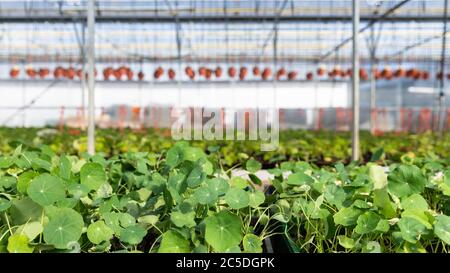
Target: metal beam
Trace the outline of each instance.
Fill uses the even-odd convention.
[[[443,132],[444,127],[442,123],[441,125],[442,117],[443,113],[442,112],[445,106],[445,79],[446,75],[445,70],[446,48],[447,25],[448,9],[448,0],[445,0],[444,4],[443,27],[442,44],[442,48],[440,66],[440,71],[438,72],[442,73],[442,76],[439,81],[439,85],[438,106],[438,113],[437,128],[439,132]]]
[[[178,20],[182,23],[186,22],[201,23],[222,23],[227,20],[231,23],[266,22],[272,22],[276,20],[277,15],[232,15],[226,16],[218,14],[216,15],[205,15],[191,16],[179,15]],[[59,23],[71,23],[74,21],[86,21],[86,16],[80,15],[2,15],[0,18],[0,23],[42,23],[46,22]],[[140,14],[138,15],[102,15],[96,17],[96,23],[122,22],[133,23],[151,23],[155,24],[166,23],[174,23],[176,19],[172,16],[153,16]],[[365,15],[360,18],[360,21],[365,22],[374,23],[379,20],[386,22],[408,22],[412,21],[419,22],[442,22],[442,17],[433,15],[397,15],[388,17],[384,17],[372,15]],[[322,22],[351,21],[351,16],[341,15],[321,15],[296,15],[280,16],[278,20],[282,22]]]
[[[162,57],[158,56],[129,54],[124,54],[120,56],[111,56],[105,55],[96,57],[96,63],[102,63],[106,64],[117,63],[140,63],[144,61],[148,63],[177,62],[179,58],[176,52],[172,56]],[[230,61],[231,62],[250,62],[254,63],[261,62],[262,55],[258,54],[244,55],[234,54],[227,57],[224,52],[224,55],[202,56],[182,55],[182,62],[191,63],[213,63]],[[42,64],[54,63],[55,55],[29,55],[25,54],[15,55],[0,55],[0,64],[11,64],[11,57],[18,63],[30,61],[35,64],[44,63]],[[277,56],[277,61],[282,62],[307,62],[316,63],[317,57],[313,54],[302,56],[292,54],[288,55],[282,55]],[[435,56],[431,55],[425,56],[415,56],[413,55],[408,57],[408,60],[418,63],[434,63],[440,61],[440,56]],[[58,56],[58,63],[71,63],[81,57],[77,54],[69,54],[71,55]],[[379,57],[384,61],[388,60],[393,63],[403,61],[399,53],[398,56],[393,56]],[[363,63],[370,63],[370,56],[361,56],[359,60]],[[338,59],[343,62],[351,62],[351,55],[349,56],[342,56]],[[264,60],[268,63],[272,61],[272,54],[264,56]],[[323,63],[334,64],[334,59]]]
[[[88,0],[88,18],[87,22],[88,30],[88,48],[87,52],[88,68],[88,153],[91,155],[95,154],[95,93],[94,95],[95,76],[94,72],[95,66],[95,0]]]

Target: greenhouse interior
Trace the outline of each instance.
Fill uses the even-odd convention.
[[[0,1],[0,92],[4,99],[0,100],[0,253],[264,253],[450,253],[450,98],[449,0],[406,0],[402,1],[352,0],[33,0]]]

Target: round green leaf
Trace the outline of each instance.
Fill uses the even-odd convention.
[[[101,242],[108,241],[113,237],[114,232],[111,228],[106,225],[104,221],[100,220],[100,221],[95,222],[90,225],[89,226],[87,230],[87,236],[90,241],[95,244],[100,244]]]
[[[198,186],[205,180],[206,176],[201,167],[196,167],[195,169],[194,167],[188,176],[186,181],[187,181],[188,186],[191,188],[194,188]]]
[[[263,192],[256,190],[254,191],[249,193],[249,205],[254,208],[256,208],[260,206],[265,200],[265,196]]]
[[[368,211],[358,217],[357,221],[357,225],[354,230],[357,233],[363,235],[363,234],[367,234],[374,231],[376,229],[381,217],[376,214],[376,213]]]
[[[23,173],[18,177],[17,188],[18,192],[25,194],[31,182],[31,181],[39,174],[33,171],[27,171]]]
[[[71,184],[68,186],[68,190],[69,194],[73,196],[73,198],[78,199],[82,198],[87,196],[89,192],[89,188],[85,185],[81,184]]]
[[[43,232],[43,227],[41,223],[36,221],[34,222],[28,222],[18,228],[15,233],[19,234],[23,234],[27,236],[29,240],[30,241],[34,240],[37,236]]]
[[[216,193],[216,195],[220,196],[225,194],[228,190],[229,189],[229,185],[227,181],[225,179],[221,178],[212,178],[207,181],[207,184],[210,189]]]
[[[177,227],[181,227],[185,226],[189,228],[192,227],[196,226],[196,222],[194,221],[195,217],[195,212],[193,211],[185,213],[183,213],[179,211],[175,211],[171,213],[171,220]]]
[[[213,190],[208,187],[200,187],[202,188],[197,188],[194,193],[194,196],[197,201],[201,204],[205,205],[209,205],[214,204],[217,200],[218,196],[217,195]]]
[[[400,165],[391,172],[388,177],[388,189],[391,193],[400,198],[411,195],[417,193],[421,193],[424,189],[426,183],[426,179],[419,168],[417,166],[409,165]]]
[[[414,194],[410,196],[402,199],[401,203],[402,207],[404,210],[415,209],[424,211],[428,210],[428,205],[427,201],[420,195],[418,194]]]
[[[447,244],[450,245],[450,216],[444,215],[439,215],[435,217],[434,230],[434,232],[438,238],[439,238]]]
[[[310,176],[300,172],[296,173],[293,173],[289,175],[287,180],[287,184],[295,186],[305,185],[306,184],[313,183],[314,181]]]
[[[184,238],[179,234],[174,231],[168,230],[170,231],[167,231],[163,234],[160,246],[158,250],[159,253],[187,253],[191,252],[191,249],[189,241]]]
[[[261,169],[262,165],[261,163],[253,159],[249,159],[246,163],[246,170],[248,170],[250,172],[254,173]]]
[[[227,211],[222,211],[212,216],[209,216],[205,221],[205,239],[207,243],[213,247],[215,251],[220,252],[224,252],[228,249],[235,246],[239,245],[242,239],[242,229],[241,231],[242,224],[241,220],[238,216]]]
[[[351,226],[356,224],[357,222],[358,217],[362,214],[362,210],[353,207],[349,207],[347,208],[343,208],[341,209],[333,216],[335,224],[345,226]]]
[[[397,223],[397,224],[400,229],[401,235],[404,240],[414,244],[418,241],[419,236],[427,233],[427,227],[424,225],[419,221],[416,219],[407,217],[405,218],[401,218]]]
[[[79,213],[69,208],[60,208],[53,214],[48,223],[44,227],[44,239],[46,243],[54,246],[59,249],[64,249],[68,248],[69,243],[76,241],[81,237],[82,231],[84,225],[82,217]]]
[[[8,239],[8,243],[7,248],[8,252],[13,253],[31,253],[33,252],[33,248],[28,245],[28,238],[26,235],[22,234],[12,234]]]
[[[250,202],[249,194],[245,191],[241,189],[237,188],[231,188],[227,193],[225,196],[225,200],[230,207],[234,209],[240,209],[248,206]]]
[[[354,239],[347,237],[344,235],[340,235],[338,236],[339,244],[343,247],[349,249],[351,249],[355,247],[355,243]]]
[[[143,239],[147,233],[146,229],[141,226],[137,225],[133,225],[135,226],[130,226],[122,230],[120,234],[120,241],[128,243],[134,245],[139,244]]]
[[[229,182],[231,187],[245,189],[248,185],[248,184],[247,180],[243,179],[242,177],[236,176],[234,177],[232,177]]]
[[[262,242],[261,238],[253,234],[248,234],[244,236],[243,241],[244,252],[255,253],[262,253],[263,249],[262,248]]]
[[[183,152],[181,148],[176,146],[173,147],[167,151],[166,159],[166,163],[170,168],[174,168],[175,167],[183,161]]]
[[[87,163],[85,164],[84,164],[80,171],[80,177],[81,183],[89,188],[89,190],[95,190],[99,189],[102,184],[106,183],[107,179],[105,171],[102,165],[98,163]]]
[[[0,198],[0,212],[7,210],[10,206],[11,208],[11,201],[8,200],[3,198]]]
[[[28,188],[27,192],[29,197],[35,202],[43,206],[50,205],[65,198],[65,190],[64,185],[62,180],[57,177],[51,175],[46,173],[45,173],[38,176],[32,180]]]
[[[183,150],[183,159],[189,161],[195,162],[200,159],[206,157],[206,155],[203,151],[203,150],[197,147],[185,147]]]

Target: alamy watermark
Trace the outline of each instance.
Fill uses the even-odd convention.
[[[260,147],[261,151],[272,151],[277,149],[279,142],[279,109],[222,109],[190,108],[173,108],[170,116],[176,120],[171,127],[171,134],[173,139],[178,140],[216,140],[239,141],[249,140],[261,142]]]

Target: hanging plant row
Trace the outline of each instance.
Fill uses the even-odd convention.
[[[428,71],[412,68],[407,70],[402,68],[392,70],[389,66],[382,69],[373,69],[372,74],[376,80],[390,80],[402,78],[407,78],[417,80],[429,80],[431,77]],[[109,67],[103,69],[103,79],[107,81],[111,80],[122,81],[145,80],[145,75],[143,71],[134,72],[130,67],[125,66],[121,66],[117,68]],[[297,79],[298,75],[298,71],[287,71],[284,67],[280,68],[273,73],[271,68],[266,67],[262,69],[255,65],[251,70],[254,79],[260,77],[263,81],[272,80],[274,76],[276,81],[284,80],[293,81]],[[332,70],[327,70],[325,66],[319,66],[314,74],[312,70],[305,74],[305,78],[308,82],[314,80],[316,75],[319,80],[327,78],[333,80],[340,79],[342,80],[351,78],[353,72],[351,68],[345,70],[339,66],[335,66]],[[196,71],[190,66],[186,66],[184,70],[187,77],[191,80],[195,80],[197,76],[207,81],[214,78],[219,79],[223,77],[223,69],[219,66],[212,68],[202,66]],[[53,70],[53,79],[66,79],[73,80],[82,78],[82,69],[76,69],[71,66],[67,68],[59,66]],[[245,81],[249,76],[249,68],[244,66],[237,68],[231,66],[226,71],[228,78],[233,79],[237,78],[241,81]],[[42,79],[48,78],[52,75],[49,68],[40,68],[36,69],[29,65],[25,69],[25,73],[28,78],[33,79],[38,77]],[[154,80],[160,80],[166,73],[168,79],[172,81],[176,79],[176,73],[173,68],[165,69],[160,66],[154,70],[153,75]],[[20,77],[21,71],[18,66],[15,66],[10,69],[9,75],[13,79]],[[369,72],[364,68],[360,68],[359,73],[361,80],[366,81],[370,79]],[[444,77],[443,72],[438,72],[435,78],[439,80],[445,78],[450,80],[450,72]],[[85,79],[89,75],[85,73]],[[94,75],[97,76],[97,70]]]

